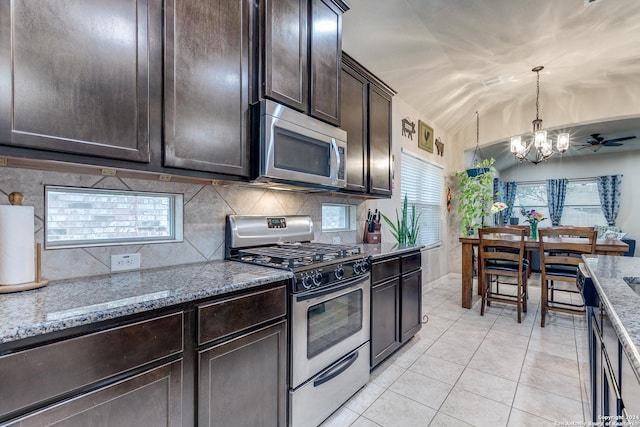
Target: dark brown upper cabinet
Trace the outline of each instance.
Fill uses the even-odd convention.
[[[45,2],[22,0],[0,0],[0,144],[140,162],[149,162],[150,104],[149,87],[151,68],[149,63],[151,38],[148,27],[152,0],[111,0],[107,2],[75,0],[60,2]]]
[[[248,145],[251,48],[253,13],[252,0],[225,0],[214,2],[203,0],[165,0],[164,125],[164,166],[242,176],[249,175]]]
[[[334,125],[340,125],[340,86],[342,15],[350,7],[341,0],[264,0],[260,5],[262,44],[262,81],[261,96],[270,98]]]
[[[345,63],[342,68],[341,83],[341,128],[347,131],[347,156],[346,160],[347,182],[347,190],[359,192],[368,192],[368,185],[367,181],[368,171],[368,95],[369,85],[367,80],[353,68]]]
[[[392,97],[395,93],[392,89],[344,52],[342,58],[341,104],[342,116],[341,128],[347,131],[347,183],[346,192],[354,192],[379,197],[387,197],[392,195],[392,146],[391,129]]]

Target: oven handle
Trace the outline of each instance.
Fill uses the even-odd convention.
[[[314,387],[318,387],[323,384],[329,381],[343,373],[345,371],[356,361],[359,356],[359,351],[356,351],[350,355],[339,363],[339,365],[324,373],[318,378],[313,383]]]
[[[321,290],[316,292],[312,291],[308,293],[302,295],[296,296],[296,302],[300,302],[331,294],[341,290],[343,290],[353,286],[354,285],[369,280],[369,275],[367,274],[366,276],[362,276],[348,282],[335,286]]]

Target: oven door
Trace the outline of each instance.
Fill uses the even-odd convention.
[[[333,287],[292,295],[291,344],[291,359],[292,367],[291,388],[296,388],[321,371],[368,341],[370,337],[370,276],[368,274],[338,284]]]
[[[274,110],[273,115],[263,114],[260,118],[260,169],[255,181],[264,182],[281,181],[309,187],[319,187],[342,188],[346,186],[345,163],[346,144],[345,139],[333,134],[343,131],[300,113],[281,107],[283,111],[273,107],[272,103],[267,106]]]

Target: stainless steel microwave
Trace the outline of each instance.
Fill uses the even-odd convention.
[[[254,163],[253,181],[265,183],[276,183],[305,188],[337,189],[346,187],[346,170],[345,166],[347,133],[343,130],[296,111],[270,100],[263,100],[253,106],[252,113],[252,131]]]

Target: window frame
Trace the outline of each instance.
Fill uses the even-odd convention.
[[[331,203],[327,202],[321,204],[321,210],[322,214],[321,219],[321,231],[324,233],[337,232],[337,233],[341,232],[356,231],[356,206],[350,204],[338,203]],[[324,224],[325,214],[324,207],[343,207],[345,215],[346,228],[325,228],[325,222]]]
[[[568,208],[578,208],[582,207],[589,208],[599,207],[600,221],[593,223],[573,223],[569,225],[581,226],[608,225],[602,212],[598,195],[597,203],[591,204],[581,204],[571,203],[567,204],[567,199],[572,186],[581,183],[593,183],[597,186],[597,178],[588,177],[586,178],[569,178],[567,184],[567,193],[561,221],[561,224],[567,224],[565,217]],[[524,182],[518,182],[518,189],[516,190],[517,194],[523,186],[541,186],[544,192],[545,203],[540,205],[528,205],[523,207],[528,210],[534,208],[538,211],[539,207],[547,219],[540,223],[543,227],[551,226],[551,221],[548,214],[548,201],[546,197],[546,181],[528,181]],[[514,211],[522,223],[524,219],[520,213],[520,197],[518,194],[515,199],[519,202],[514,204]]]
[[[44,224],[43,237],[45,249],[49,250],[94,247],[137,245],[160,243],[179,243],[184,241],[184,195],[180,193],[172,193],[126,190],[63,186],[55,185],[44,185]],[[139,236],[128,238],[96,239],[49,241],[49,192],[57,192],[70,193],[85,193],[100,195],[108,194],[115,196],[119,195],[147,197],[164,197],[169,198],[169,227],[171,231],[168,236],[149,237]]]

